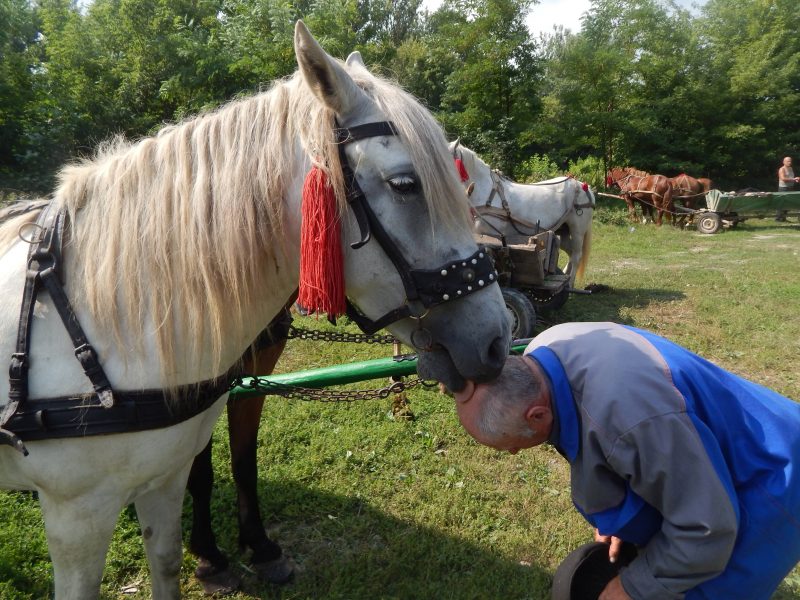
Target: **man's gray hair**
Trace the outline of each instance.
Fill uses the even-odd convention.
[[[486,397],[477,419],[477,429],[487,439],[499,440],[509,435],[528,437],[535,436],[525,421],[525,410],[542,394],[542,383],[525,363],[522,356],[511,356],[507,360],[499,377],[487,385]]]

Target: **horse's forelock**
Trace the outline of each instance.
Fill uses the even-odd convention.
[[[469,205],[457,175],[444,133],[441,127],[428,110],[421,105],[416,99],[393,83],[359,68],[351,70],[351,74],[356,82],[376,103],[398,130],[399,136],[405,143],[418,176],[427,202],[432,222],[444,228],[459,227],[468,228]]]

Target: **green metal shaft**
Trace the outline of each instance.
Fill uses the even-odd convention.
[[[381,358],[282,374],[275,374],[260,378],[274,383],[309,388],[317,388],[341,385],[368,380],[411,375],[416,373],[417,367],[417,359],[415,355],[410,355],[405,360],[397,361],[392,358]],[[231,396],[241,397],[256,396],[261,394],[245,387],[236,387],[231,392]],[[525,349],[526,345],[516,345],[511,347],[511,354],[519,354]],[[245,378],[245,384],[249,381]]]

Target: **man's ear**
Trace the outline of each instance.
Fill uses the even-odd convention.
[[[549,427],[552,422],[552,413],[550,407],[539,404],[533,404],[526,409],[525,419],[532,431],[540,432],[544,431]]]

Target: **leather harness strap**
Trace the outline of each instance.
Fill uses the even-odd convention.
[[[16,350],[11,359],[9,400],[0,416],[0,444],[9,445],[26,455],[25,441],[131,432],[172,426],[195,416],[206,410],[231,387],[230,381],[242,374],[239,364],[219,377],[169,390],[113,390],[100,364],[96,353],[86,338],[64,290],[61,278],[62,252],[68,220],[65,209],[56,210],[52,203],[44,208],[35,225],[38,237],[31,241],[26,279],[20,315]],[[28,399],[28,378],[31,331],[34,307],[38,293],[44,289],[48,292],[73,342],[76,356],[93,386],[95,392],[55,398]],[[291,318],[284,309],[253,344],[258,349],[286,337]]]
[[[61,266],[65,231],[68,225],[68,216],[65,208],[56,209],[51,203],[42,212],[36,224],[41,234],[40,238],[32,243],[28,255],[26,281],[20,313],[16,351],[12,358],[10,389],[9,396],[12,401],[24,402],[27,396],[27,382],[28,360],[33,311],[38,293],[43,287],[47,290],[72,341],[76,357],[91,382],[101,404],[105,407],[111,407],[114,402],[111,386],[99,362],[96,352],[89,342],[76,316],[62,285]]]
[[[106,408],[99,403],[95,394],[28,400],[12,415],[5,427],[12,431],[15,438],[26,441],[60,438],[66,438],[130,432],[161,428],[177,424],[199,414],[208,408],[223,394],[228,390],[235,373],[229,373],[214,380],[210,380],[197,384],[178,387],[172,394],[164,390],[114,391],[115,401],[112,407]],[[22,452],[27,455],[23,445]]]
[[[61,278],[62,251],[65,233],[68,223],[68,216],[65,208],[56,209],[51,202],[42,210],[35,225],[39,235],[38,239],[31,241],[27,262],[26,278],[20,312],[16,349],[12,356],[9,371],[9,401],[0,417],[0,444],[8,444],[26,454],[26,450],[19,437],[6,428],[15,416],[20,413],[27,400],[30,341],[34,308],[38,294],[45,287],[72,340],[76,357],[92,384],[101,406],[109,409],[114,403],[113,392],[95,351],[89,343],[64,290]]]

